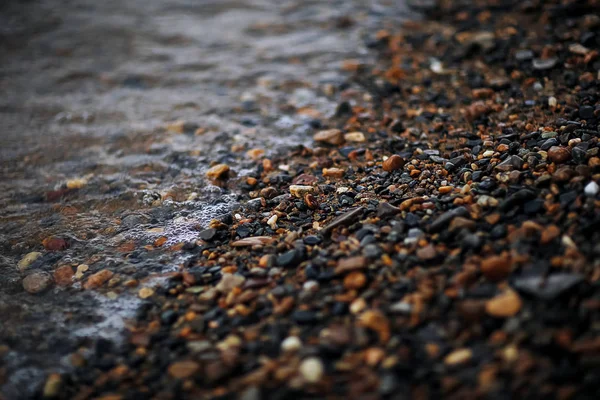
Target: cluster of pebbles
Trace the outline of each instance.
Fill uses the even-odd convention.
[[[216,185],[242,192],[241,206],[198,233],[198,240],[168,247],[190,257],[158,287],[137,287],[134,279],[122,283],[144,301],[122,347],[103,341],[74,352],[69,359],[79,368],[68,374],[49,375],[44,390],[48,397],[103,400],[205,398],[279,399],[296,398],[595,398],[600,395],[600,144],[600,20],[597,1],[533,1],[521,2],[442,2],[425,9],[423,21],[409,21],[396,31],[374,31],[367,44],[380,56],[376,65],[345,64],[351,82],[342,89],[335,117],[319,121],[311,148],[300,146],[280,157],[265,158],[264,149],[248,149],[245,157],[255,161],[250,173],[238,177],[228,164],[214,164],[206,174]],[[83,286],[103,291],[113,275],[102,270],[88,278]],[[22,283],[35,293],[49,276]],[[64,244],[51,238],[44,246],[60,247]],[[69,276],[77,272],[71,268],[54,274]]]

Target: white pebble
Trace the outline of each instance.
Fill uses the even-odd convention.
[[[553,96],[552,96],[548,98],[548,105],[551,107],[556,107],[557,105],[557,99]]]
[[[281,344],[281,350],[285,352],[295,352],[299,350],[302,346],[302,342],[301,341],[298,337],[294,336],[288,336]]]
[[[311,357],[302,361],[299,369],[300,373],[307,383],[315,383],[320,381],[323,375],[324,371],[322,361],[315,357]]]
[[[306,281],[303,285],[303,290],[309,292],[316,292],[319,288],[319,284],[318,282],[313,280],[308,280],[310,281]]]
[[[277,228],[277,224],[278,216],[275,214],[269,218],[267,222],[268,225],[274,230],[278,229]]]
[[[596,196],[600,189],[599,185],[596,182],[592,181],[585,186],[584,191],[585,195],[592,197]]]

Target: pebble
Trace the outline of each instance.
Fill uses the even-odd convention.
[[[471,349],[465,348],[455,350],[449,354],[444,358],[444,363],[448,366],[452,366],[461,365],[466,363],[471,360],[473,354]]]
[[[367,281],[366,275],[359,271],[355,271],[350,273],[344,278],[343,283],[345,288],[351,290],[357,290],[362,288],[366,285]]]
[[[489,280],[493,282],[500,281],[507,278],[511,271],[511,263],[509,258],[507,254],[499,256],[493,256],[485,258],[481,263],[481,271],[484,276]]]
[[[344,140],[344,136],[339,129],[329,129],[320,131],[313,136],[313,140],[317,142],[321,142],[326,143],[333,145],[339,145],[343,144]]]
[[[571,159],[571,154],[570,150],[566,147],[558,146],[552,146],[548,151],[548,156],[551,161],[557,163],[563,163]]]
[[[384,161],[382,165],[384,171],[391,172],[397,170],[402,169],[406,163],[406,161],[400,156],[396,154],[393,154]]]
[[[168,372],[170,376],[176,379],[185,379],[189,378],[193,376],[200,371],[200,366],[197,362],[193,361],[181,361],[170,364],[168,368]]]
[[[339,260],[335,269],[335,274],[341,274],[352,271],[366,268],[368,261],[367,257],[359,256],[354,257],[346,258]]]
[[[297,198],[303,199],[304,195],[312,193],[315,190],[313,186],[303,185],[290,185],[289,190],[291,195]]]
[[[153,289],[148,287],[144,287],[140,289],[138,293],[138,296],[143,299],[146,299],[154,295],[154,293],[155,293]]]
[[[486,312],[490,315],[497,318],[506,318],[514,316],[522,309],[522,302],[517,293],[509,289],[503,293],[487,301],[485,305]]]
[[[49,288],[52,283],[52,279],[51,275],[45,272],[35,272],[30,274],[23,279],[23,287],[28,293],[35,294],[40,293],[44,291]]]
[[[54,280],[58,286],[66,286],[70,285],[73,281],[74,272],[72,267],[68,265],[65,265],[58,268],[54,271]]]
[[[281,344],[281,350],[284,352],[295,352],[301,349],[302,347],[302,343],[300,339],[296,336],[290,336],[283,340]]]
[[[330,178],[339,179],[343,177],[345,173],[345,171],[339,168],[323,168],[322,172],[322,176]]]
[[[17,266],[18,270],[22,272],[24,271],[40,257],[42,256],[42,252],[31,252],[27,254],[18,262]]]
[[[544,300],[552,300],[575,287],[584,281],[584,277],[582,275],[575,273],[556,273],[546,277],[541,276],[527,277],[521,277],[515,280],[514,287],[523,292]]]
[[[226,164],[218,164],[208,169],[207,173],[206,171],[206,176],[210,179],[216,180],[223,179],[227,178],[229,174],[230,170],[230,167]]]
[[[551,69],[555,67],[559,59],[555,58],[549,58],[547,59],[534,59],[532,63],[534,69],[539,70],[546,70]]]
[[[45,238],[42,243],[42,244],[46,250],[53,251],[58,251],[67,249],[69,246],[68,242],[64,239],[58,237],[50,236],[52,237]]]
[[[83,277],[84,273],[88,271],[89,270],[89,266],[85,264],[81,264],[77,266],[77,267],[75,275],[75,278],[79,280],[80,279]]]
[[[217,232],[217,229],[213,228],[209,228],[201,231],[198,233],[198,237],[203,240],[208,241],[212,240],[215,236]]]
[[[113,272],[107,269],[104,269],[90,276],[84,285],[84,289],[92,289],[97,288],[101,286],[108,281],[114,276]]]
[[[243,276],[229,273],[225,273],[217,285],[216,290],[222,293],[227,293],[236,287],[241,287],[244,283],[246,279]]]
[[[344,135],[344,139],[349,142],[363,143],[367,141],[365,135],[361,132],[349,132],[351,133],[347,133]]]
[[[584,191],[585,195],[589,197],[595,197],[598,193],[600,191],[600,187],[599,186],[596,182],[592,181],[585,186]]]
[[[306,382],[313,384],[318,382],[322,379],[324,372],[324,368],[323,364],[319,358],[314,357],[310,357],[303,360],[300,365],[299,372]]]
[[[56,373],[51,373],[46,380],[43,390],[43,398],[55,398],[59,396],[62,384],[62,378],[60,374]]]
[[[267,224],[272,228],[270,229],[276,230],[277,228],[277,224],[278,216],[275,214],[268,219]]]

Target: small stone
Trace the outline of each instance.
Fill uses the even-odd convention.
[[[361,132],[349,132],[351,133],[347,133],[344,135],[344,139],[349,142],[354,142],[361,143],[366,142],[366,140],[365,135]]]
[[[138,296],[143,299],[146,299],[154,295],[154,293],[155,293],[153,289],[148,287],[144,287],[140,289],[138,293]]]
[[[515,280],[514,285],[518,290],[544,300],[552,300],[573,288],[583,282],[584,278],[582,275],[574,273],[557,273],[546,277],[542,276],[524,277]]]
[[[59,396],[62,383],[62,378],[60,374],[56,373],[52,373],[47,377],[43,390],[43,398],[54,398]]]
[[[324,177],[339,179],[343,177],[345,173],[346,172],[342,169],[338,168],[323,168],[322,173]]]
[[[203,240],[208,241],[212,240],[215,236],[217,232],[217,229],[213,228],[209,228],[201,231],[198,233],[198,237]]]
[[[24,271],[39,258],[43,254],[40,252],[31,252],[27,254],[18,262],[17,266],[18,270],[22,272]]]
[[[69,246],[66,240],[58,237],[57,237],[52,236],[45,239],[44,239],[42,243],[45,249],[51,251],[55,251],[64,250],[68,248]]]
[[[599,185],[596,182],[592,181],[585,186],[584,191],[585,195],[589,197],[595,197],[598,193],[600,189]]]
[[[170,123],[166,125],[166,129],[171,132],[177,133],[181,134],[189,132],[193,132],[200,127],[196,124],[192,122],[190,122],[183,120],[178,120]]]
[[[241,287],[244,283],[246,279],[243,276],[229,273],[225,273],[222,277],[217,286],[216,285],[216,290],[222,293],[228,293],[236,287]]]
[[[335,269],[335,274],[341,274],[352,271],[366,268],[368,261],[366,257],[360,256],[351,257],[339,260]]]
[[[217,164],[209,169],[206,173],[206,176],[210,179],[216,180],[220,179],[224,179],[228,177],[230,171],[230,167],[226,164]]]
[[[521,310],[522,302],[517,293],[509,289],[503,293],[487,301],[485,305],[486,312],[491,316],[498,318],[506,318],[514,316]]]
[[[387,202],[381,202],[378,204],[377,211],[377,216],[381,218],[383,218],[395,215],[401,212],[399,208],[394,206]]]
[[[547,70],[551,69],[555,67],[559,59],[555,58],[549,58],[547,59],[534,59],[532,63],[534,69],[539,70]]]
[[[333,145],[341,145],[344,141],[344,137],[342,133],[339,129],[331,129],[325,130],[320,131],[313,136],[313,140],[317,142],[321,142],[326,143]]]
[[[556,146],[552,146],[548,151],[548,156],[551,161],[557,163],[563,163],[571,159],[571,154],[570,150],[566,147]]]
[[[114,274],[113,272],[107,269],[104,269],[90,276],[84,285],[84,289],[90,289],[97,288],[101,286],[112,278]]]
[[[67,286],[71,284],[73,280],[74,272],[72,267],[68,265],[65,265],[58,268],[54,271],[54,280],[58,286]]]
[[[382,312],[378,310],[367,310],[360,315],[359,320],[360,325],[375,331],[378,335],[381,342],[386,343],[390,338],[391,334],[390,323],[386,316]]]
[[[471,360],[472,356],[472,350],[467,348],[459,349],[454,351],[447,355],[444,359],[444,363],[448,366],[452,366],[464,364]]]
[[[507,254],[500,256],[492,256],[482,260],[481,265],[481,271],[484,276],[489,280],[495,282],[500,281],[507,278],[511,271],[511,263],[509,258]]]
[[[290,185],[289,189],[291,195],[297,198],[303,199],[304,195],[312,193],[315,190],[313,186],[303,185]]]
[[[290,267],[294,266],[300,262],[301,258],[299,252],[295,249],[291,249],[277,257],[277,265],[278,265],[282,267]]]
[[[438,192],[441,194],[445,194],[449,193],[453,191],[454,187],[450,186],[442,186],[438,188]]]
[[[266,236],[256,236],[254,237],[247,237],[231,243],[231,247],[241,247],[254,246],[265,245],[270,244],[273,240],[273,238]]]
[[[275,214],[274,214],[267,220],[267,224],[272,228],[270,229],[276,230],[277,228],[277,224],[278,216]]]
[[[75,274],[75,278],[77,279],[81,279],[82,278],[84,273],[89,270],[89,266],[85,264],[81,264],[79,265],[78,266]]]
[[[72,179],[67,181],[65,186],[69,189],[80,189],[87,185],[87,180],[83,178],[75,178],[77,179]]]
[[[423,261],[429,261],[435,259],[437,255],[437,252],[435,248],[432,244],[428,244],[427,246],[421,248],[416,251],[416,254],[419,259]]]
[[[284,352],[295,352],[301,349],[302,347],[302,343],[300,339],[296,336],[288,336],[281,344],[281,350]]]
[[[343,283],[345,288],[349,290],[357,290],[362,288],[366,285],[367,281],[366,275],[359,271],[355,271],[350,273],[344,278]]]
[[[299,372],[306,382],[311,383],[315,383],[319,382],[322,378],[324,373],[324,368],[321,360],[315,357],[309,357],[302,361],[299,368]]]
[[[468,106],[465,112],[465,115],[468,121],[472,121],[477,119],[483,115],[490,113],[490,109],[483,101],[478,101]]]
[[[580,118],[585,119],[592,119],[595,117],[594,113],[594,109],[593,107],[588,105],[584,105],[584,106],[579,107],[579,114]]]
[[[402,157],[396,154],[389,156],[383,163],[382,166],[384,171],[391,172],[403,168],[406,162]]]
[[[544,245],[549,243],[551,242],[560,236],[561,232],[559,228],[555,225],[551,225],[549,226],[548,226],[543,230],[542,231],[540,239],[540,243]]]
[[[197,362],[193,361],[181,361],[171,364],[168,368],[168,372],[170,376],[176,379],[184,379],[189,378],[196,374],[200,370],[200,366]]]
[[[52,278],[49,273],[43,272],[35,272],[23,278],[23,287],[28,293],[35,294],[40,293],[48,289],[52,282]]]
[[[556,107],[558,103],[557,104],[557,100],[554,96],[550,96],[548,99],[548,106],[551,107]]]

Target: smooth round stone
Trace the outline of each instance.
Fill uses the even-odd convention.
[[[315,357],[311,357],[302,361],[299,368],[300,373],[306,382],[311,383],[317,383],[323,378],[324,368],[321,360]]]

